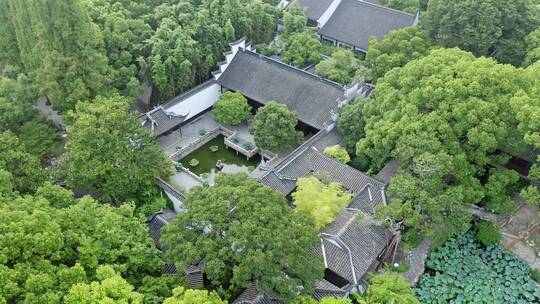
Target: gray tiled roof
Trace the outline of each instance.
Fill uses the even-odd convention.
[[[161,106],[159,106],[154,109],[140,116],[140,118],[143,126],[150,130],[157,136],[163,134],[179,125],[184,121],[187,116],[176,115],[176,114],[167,111]]]
[[[170,184],[166,182],[162,179],[159,177],[157,177],[156,180],[156,185],[169,194],[173,196],[180,201],[184,201],[185,200],[185,196],[177,190],[173,188]]]
[[[334,0],[300,0],[297,2],[301,5],[300,6],[304,8],[304,13],[308,19],[316,21],[320,18]]]
[[[414,15],[402,12],[367,2],[356,0],[342,0],[337,8],[330,18],[322,27],[319,31],[319,34],[348,44],[354,46],[363,50],[367,50],[370,36],[374,36],[381,40],[389,31],[413,25],[415,19]]]
[[[340,298],[344,297],[348,294],[347,293],[346,291],[336,286],[324,279],[320,280],[316,283],[315,293],[314,291],[313,296],[313,297],[318,300],[322,299],[323,297],[327,297],[327,296]]]
[[[359,283],[361,278],[376,265],[377,258],[385,248],[391,236],[390,232],[381,226],[377,224],[368,216],[360,212],[345,208],[340,212],[336,218],[321,234],[323,242],[325,258],[329,269],[352,283],[356,282]]]
[[[155,213],[149,217],[147,221],[149,229],[149,233],[152,238],[155,242],[159,249],[161,247],[159,242],[161,235],[161,228],[167,225],[171,221],[173,220],[176,215],[174,211],[168,208],[162,208],[161,210]]]
[[[255,281],[250,286],[243,291],[237,299],[232,302],[234,304],[278,304],[282,303],[279,298],[279,297],[275,292],[271,291],[264,293],[260,292]]]
[[[241,93],[251,99],[264,104],[272,100],[287,105],[289,109],[296,112],[299,120],[306,124],[321,130],[332,118],[332,111],[338,107],[338,100],[344,99],[344,90],[342,86],[313,74],[304,71],[274,60],[268,57],[248,51],[240,49],[225,70],[219,77],[217,82],[224,87]]]
[[[297,152],[286,162],[279,165],[277,169],[270,171],[261,178],[261,182],[273,189],[287,195],[293,191],[296,186],[296,182],[297,178],[303,177],[313,172],[324,172],[328,174],[335,180],[341,183],[345,189],[351,191],[355,194],[359,193],[369,185],[371,192],[371,200],[363,202],[371,207],[384,202],[383,192],[384,188],[384,184],[349,166],[341,163],[325,155],[320,151],[308,146],[302,150]]]

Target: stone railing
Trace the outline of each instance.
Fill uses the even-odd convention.
[[[252,157],[259,152],[259,148],[257,147],[252,143],[244,140],[236,136],[236,130],[235,132],[229,136],[225,138],[225,140],[224,144],[228,147],[230,147],[240,153],[247,157],[248,159]],[[252,149],[247,150],[244,146],[249,144],[252,148]],[[237,143],[233,138],[237,139]]]
[[[177,151],[170,156],[175,162],[181,159],[185,156],[191,153],[219,135],[223,135],[225,137],[231,136],[234,132],[222,126],[218,126],[205,134],[201,136],[194,141],[190,143],[185,147]]]

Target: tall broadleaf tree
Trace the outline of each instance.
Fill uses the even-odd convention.
[[[310,253],[310,248],[317,245],[319,241],[315,228],[308,217],[291,209],[283,196],[244,174],[222,174],[217,176],[215,186],[193,188],[184,204],[185,212],[178,215],[169,225],[164,228],[161,240],[165,248],[165,258],[176,266],[179,271],[187,269],[191,264],[200,262],[212,286],[223,294],[229,296],[239,292],[248,287],[256,280],[262,293],[272,289],[286,299],[290,299],[300,292],[309,294],[313,291],[315,282],[323,276],[323,265],[321,260]]]
[[[91,102],[79,103],[73,115],[73,122],[68,125],[69,138],[66,147],[66,170],[68,185],[73,189],[96,190],[104,199],[114,202],[119,203],[125,200],[142,200],[154,190],[154,178],[167,172],[169,164],[161,149],[157,146],[150,131],[141,126],[140,121],[129,109],[129,100],[119,96],[110,98],[99,97]]]

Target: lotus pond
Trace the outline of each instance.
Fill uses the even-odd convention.
[[[237,154],[235,150],[231,148],[227,148],[224,143],[224,135],[219,135],[193,152],[187,155],[180,161],[184,167],[201,177],[207,179],[210,184],[213,184],[215,176],[221,172],[228,173],[233,173],[242,172],[249,173],[254,170],[261,160],[260,154],[255,155],[251,159],[247,160],[245,156],[239,153]],[[217,162],[220,160],[224,167],[221,170],[216,167]]]

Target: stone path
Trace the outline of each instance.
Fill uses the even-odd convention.
[[[411,286],[415,286],[425,269],[425,263],[429,252],[431,248],[431,241],[425,238],[418,246],[407,253],[405,257],[405,261],[409,266],[409,270],[401,274],[407,281]]]

